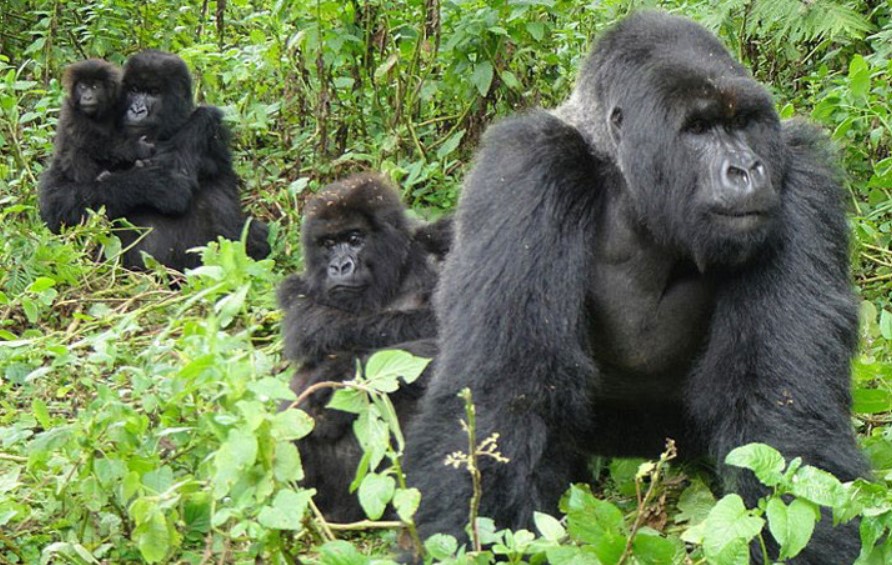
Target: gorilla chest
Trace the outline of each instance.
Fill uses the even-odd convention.
[[[692,265],[676,264],[643,253],[629,260],[618,263],[600,263],[595,270],[589,305],[591,347],[602,376],[598,386],[598,396],[609,398],[638,398],[651,393],[658,398],[678,395],[681,383],[689,372],[706,338],[713,308],[714,294],[712,283],[697,272]]]

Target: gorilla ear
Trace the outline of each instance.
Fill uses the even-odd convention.
[[[621,135],[621,129],[623,118],[622,109],[615,105],[611,111],[609,117],[608,131],[615,146],[620,145]]]

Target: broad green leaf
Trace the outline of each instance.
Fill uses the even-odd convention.
[[[363,480],[358,489],[358,496],[360,504],[369,518],[376,520],[382,516],[387,505],[394,496],[395,486],[395,481],[392,477],[373,473],[369,473]]]
[[[493,79],[493,65],[488,61],[481,61],[475,65],[471,78],[472,83],[475,85],[477,90],[481,97],[485,97],[488,93]]]
[[[290,441],[278,441],[276,445],[275,458],[273,464],[273,472],[277,480],[282,482],[293,481],[301,481],[304,477],[304,473],[302,468],[302,464],[297,447]]]
[[[365,565],[371,562],[370,558],[362,554],[352,545],[348,542],[343,540],[336,540],[327,543],[320,548],[320,563],[323,565]]]
[[[230,431],[226,441],[221,446],[214,457],[213,491],[215,498],[222,498],[242,475],[246,471],[252,466],[256,460],[258,448],[256,437],[252,434],[237,429]]]
[[[310,499],[315,492],[313,489],[296,492],[290,489],[283,489],[277,493],[271,505],[263,507],[258,515],[258,522],[266,528],[281,530],[300,530],[302,526],[301,521],[304,513],[308,507]]]
[[[364,393],[358,390],[349,388],[335,390],[326,408],[334,409],[356,414],[362,413],[366,408],[368,404]]]
[[[884,389],[868,389],[858,388],[853,391],[853,411],[862,414],[875,414],[887,412],[892,410],[892,391]]]
[[[760,533],[764,525],[763,519],[753,515],[751,511],[747,510],[741,497],[736,494],[729,494],[722,498],[710,512],[704,523],[703,538],[703,546],[707,557],[723,563],[737,563],[736,559],[740,556],[739,546],[746,548],[750,540]]]
[[[679,512],[675,515],[674,520],[677,523],[687,522],[690,524],[697,524],[703,521],[707,517],[710,510],[714,507],[716,500],[712,493],[703,481],[698,479],[693,481],[690,486],[685,489],[680,496],[677,505]]]
[[[272,433],[274,437],[280,440],[295,440],[300,439],[306,436],[313,430],[315,423],[311,417],[304,411],[296,408],[292,408],[278,413],[272,417]]]
[[[434,534],[424,542],[424,547],[432,558],[436,560],[446,560],[454,556],[458,548],[458,544],[455,538],[449,535],[441,534]]]
[[[566,500],[568,531],[571,537],[575,540],[590,544],[597,555],[602,561],[610,563],[616,562],[625,551],[626,537],[627,532],[625,526],[622,512],[611,503],[597,499],[587,490],[577,485],[573,485]]]
[[[848,80],[850,90],[853,96],[861,98],[865,98],[869,92],[871,80],[870,69],[864,59],[861,55],[854,55],[851,60],[849,66]]]
[[[783,471],[785,467],[784,457],[773,447],[759,443],[752,443],[734,449],[725,457],[725,463],[729,465],[751,469],[759,480],[767,486],[774,486],[780,484],[783,480]]]
[[[462,129],[452,135],[438,148],[437,153],[438,159],[443,159],[457,149],[461,142],[465,134],[466,130]]]
[[[547,563],[551,565],[603,565],[592,548],[587,546],[578,547],[574,546],[560,546],[546,550]]]
[[[658,533],[652,530],[640,530],[633,541],[632,548],[637,562],[643,565],[662,565],[682,562],[685,553],[684,545],[677,541],[661,537]]]
[[[814,530],[815,522],[819,517],[818,510],[809,502],[799,499],[794,499],[788,507],[779,497],[773,497],[768,502],[766,512],[770,532],[780,545],[780,559],[791,559],[800,553],[810,539]]]
[[[400,519],[405,522],[410,522],[419,506],[421,498],[421,494],[419,490],[415,488],[406,488],[408,489],[397,488],[394,493],[392,503]]]
[[[534,522],[537,529],[545,539],[553,541],[558,541],[566,536],[566,530],[557,519],[547,514],[539,512],[534,512]]]
[[[145,521],[139,524],[133,533],[133,537],[143,558],[150,563],[154,563],[162,561],[170,550],[172,540],[170,530],[162,512],[156,510],[151,512]]]
[[[793,475],[791,490],[792,494],[823,506],[833,507],[844,504],[846,499],[845,488],[839,480],[831,474],[815,467],[809,466],[803,466]]]
[[[368,384],[377,390],[390,393],[398,389],[398,384],[392,382],[397,378],[401,378],[407,383],[412,383],[419,377],[430,362],[430,359],[415,356],[407,352],[399,350],[386,350],[375,353],[368,361],[366,365],[366,373]]]
[[[247,388],[257,396],[259,400],[265,402],[271,400],[287,400],[292,401],[296,399],[296,396],[287,383],[272,377],[265,377],[257,381],[252,381],[247,384]]]

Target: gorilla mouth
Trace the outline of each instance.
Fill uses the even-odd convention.
[[[356,284],[352,285],[348,284],[337,284],[339,285],[332,286],[329,291],[331,293],[340,293],[357,294],[363,292],[368,285],[362,284]]]
[[[712,215],[724,224],[733,229],[740,230],[745,230],[754,229],[760,227],[770,219],[771,215],[768,210],[734,210],[718,209],[712,211]]]

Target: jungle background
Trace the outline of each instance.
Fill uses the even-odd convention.
[[[283,358],[274,288],[286,274],[300,270],[300,216],[305,198],[332,180],[358,170],[380,170],[399,184],[406,202],[420,218],[433,218],[453,208],[483,130],[498,118],[535,106],[554,107],[569,93],[578,67],[597,33],[634,7],[660,7],[692,18],[712,29],[772,92],[782,117],[802,116],[819,123],[836,142],[847,175],[852,241],[853,280],[862,303],[862,346],[853,366],[854,427],[875,471],[874,481],[845,484],[756,444],[737,452],[733,463],[753,469],[773,493],[752,509],[733,496],[720,497],[703,468],[669,465],[671,449],[658,461],[592,460],[592,484],[574,486],[561,503],[562,516],[537,515],[534,530],[498,531],[483,517],[477,529],[488,549],[462,548],[445,535],[426,542],[428,560],[485,563],[747,563],[749,545],[768,523],[786,558],[794,556],[810,536],[818,506],[830,507],[838,521],[860,516],[864,549],[858,563],[892,563],[892,363],[892,155],[892,2],[848,0],[703,0],[658,2],[541,0],[131,1],[3,0],[0,9],[0,563],[366,563],[390,560],[400,524],[379,521],[384,503],[393,500],[404,526],[409,524],[418,493],[394,486],[399,467],[361,469],[356,485],[370,520],[352,525],[327,524],[315,510],[293,442],[312,427],[298,410],[277,413],[278,402],[295,400],[287,385],[292,369]],[[37,180],[49,160],[62,94],[60,80],[65,65],[92,56],[120,63],[147,46],[176,52],[194,73],[196,100],[225,108],[246,207],[272,226],[273,255],[265,261],[252,262],[237,241],[212,244],[203,252],[204,263],[172,291],[166,272],[133,273],[120,269],[114,227],[99,215],[60,236],[50,234],[37,215]],[[381,383],[419,367],[417,362],[400,356],[383,359],[356,391],[362,417],[386,431],[369,447],[387,461],[399,461],[400,437],[389,428]]]

